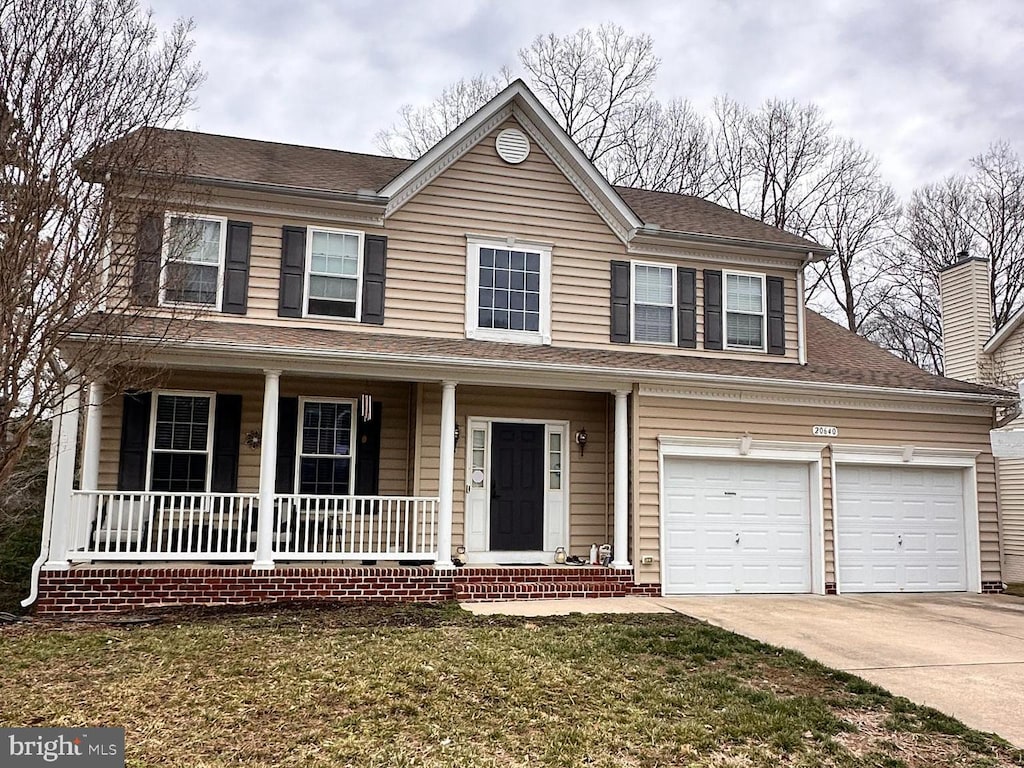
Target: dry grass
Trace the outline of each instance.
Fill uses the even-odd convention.
[[[24,624],[0,629],[4,684],[0,689],[0,722],[11,725],[123,725],[127,730],[128,762],[134,766],[689,766],[1024,766],[1023,754],[929,710],[915,707],[851,676],[828,670],[796,654],[780,651],[679,616],[574,617],[542,620],[472,617],[453,607],[349,607],[213,614],[174,614],[151,626]]]

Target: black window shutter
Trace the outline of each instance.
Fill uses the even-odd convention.
[[[679,348],[696,348],[696,270],[692,268],[685,268],[679,267],[677,271],[677,302],[678,324],[677,333]]]
[[[361,323],[382,325],[384,321],[386,265],[387,238],[379,235],[366,235],[364,241],[363,275],[361,317]]]
[[[127,491],[145,491],[148,457],[148,440],[150,421],[152,396],[150,392],[125,393],[123,400],[122,418],[118,475],[118,490]]]
[[[136,254],[133,278],[133,297],[139,306],[157,306],[159,298],[160,261],[161,257],[164,217],[162,213],[150,213],[142,216],[136,234]]]
[[[222,311],[226,313],[246,315],[249,274],[252,224],[248,222],[228,221],[227,226],[225,270],[223,286]]]
[[[211,492],[237,493],[238,481],[238,465],[241,431],[242,396],[235,394],[221,394],[216,395],[211,485]]]
[[[357,431],[355,495],[377,495],[379,490],[380,447],[381,443],[382,409],[382,403],[374,402],[371,421],[365,421],[358,415]]]
[[[630,343],[630,263],[626,261],[611,261],[611,296],[610,319],[610,341],[616,343]]]
[[[785,326],[785,309],[784,280],[780,277],[766,277],[767,295],[767,321],[768,353],[774,355],[784,355],[786,351]]]
[[[278,404],[278,431],[275,493],[288,494],[295,492],[295,477],[296,443],[298,424],[298,397],[281,397]]]
[[[722,294],[722,271],[704,270],[704,349],[723,350],[723,317]]]
[[[303,312],[303,303],[306,239],[306,229],[302,227],[284,226],[282,230],[282,247],[279,295],[279,317],[301,317]]]

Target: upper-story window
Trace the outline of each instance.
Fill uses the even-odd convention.
[[[166,221],[167,236],[164,238],[162,303],[178,303],[211,306],[219,309],[226,238],[226,219],[215,217],[197,217],[178,214],[169,214]]]
[[[363,233],[329,229],[310,228],[307,240],[306,277],[306,315],[358,319],[360,315],[361,279],[362,270],[361,259],[363,248]]]
[[[470,237],[468,245],[467,261],[466,334],[470,338],[527,343],[550,343],[550,246],[491,240]]]
[[[765,337],[765,280],[764,275],[733,273],[726,272],[725,276],[724,309],[726,320],[726,347],[732,349],[763,350]]]
[[[632,289],[632,338],[634,342],[665,344],[676,344],[676,321],[675,317],[676,297],[676,280],[674,267],[665,265],[638,263],[634,262],[632,266],[633,270]]]

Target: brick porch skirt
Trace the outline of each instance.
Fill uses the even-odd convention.
[[[198,567],[173,566],[105,568],[88,566],[65,571],[40,572],[39,595],[34,609],[40,614],[111,612],[167,606],[194,605],[239,605],[275,602],[318,601],[367,601],[426,602],[638,596],[660,596],[660,584],[635,585],[632,571],[618,571],[600,567],[466,567],[450,570],[436,570],[431,567],[281,567],[267,571],[255,571],[249,566]]]

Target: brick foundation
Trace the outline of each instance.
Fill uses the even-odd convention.
[[[981,592],[984,594],[1000,594],[1005,592],[1005,585],[1000,581],[983,581],[981,584]]]
[[[660,584],[635,585],[632,572],[593,567],[570,568],[544,567],[468,567],[455,570],[436,570],[431,567],[281,567],[268,571],[255,571],[248,567],[167,567],[146,568],[79,568],[68,571],[41,572],[36,610],[40,614],[115,612],[154,607],[190,605],[241,605],[273,602],[330,601],[367,601],[426,602],[630,596],[660,596]]]

